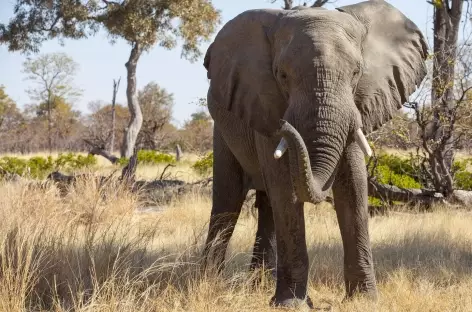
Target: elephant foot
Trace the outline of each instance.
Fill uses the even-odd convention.
[[[378,302],[378,294],[376,286],[375,280],[370,279],[362,281],[345,281],[346,289],[346,294],[342,302],[348,301],[356,297],[362,297],[374,302]]]
[[[275,296],[271,298],[270,302],[270,306],[276,308],[297,309],[303,308],[307,308],[313,310],[314,306],[312,301],[310,297],[308,296],[307,295],[305,299],[297,298],[291,298],[279,299]]]

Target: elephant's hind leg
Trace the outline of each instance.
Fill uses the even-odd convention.
[[[214,130],[214,148],[213,181],[212,207],[208,234],[203,255],[205,263],[205,267],[211,266],[221,270],[223,266],[224,258],[228,244],[239,216],[247,191],[244,187],[243,178],[243,171],[240,165],[232,153],[215,125]]]
[[[368,222],[369,215],[367,207],[367,176],[363,154],[356,143],[351,143],[346,148],[344,157],[341,161],[341,166],[334,182],[333,187],[334,202],[343,243],[344,253],[344,275],[347,299],[356,293],[363,293],[375,300],[377,296],[376,281],[374,271],[372,254],[369,235]]]
[[[256,191],[256,201],[255,205],[258,211],[258,224],[253,251],[253,255],[251,263],[251,269],[263,267],[267,269],[275,269],[275,232],[272,207],[265,191]]]

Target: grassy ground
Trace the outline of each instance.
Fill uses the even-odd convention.
[[[247,211],[241,216],[227,255],[228,266],[221,276],[205,276],[198,270],[199,256],[206,233],[211,200],[194,195],[174,204],[162,213],[135,213],[139,203],[136,196],[112,184],[99,194],[91,181],[80,185],[65,198],[61,199],[54,187],[39,188],[30,186],[24,182],[0,184],[0,271],[0,311],[41,310],[66,311],[268,311],[268,301],[274,290],[273,280],[267,278],[255,289],[251,289],[251,277],[247,270],[255,229],[255,218]],[[309,293],[317,306],[331,306],[334,311],[472,311],[472,214],[467,211],[449,211],[439,208],[431,213],[397,213],[373,218],[370,223],[380,298],[377,307],[360,299],[342,304],[343,289],[342,274],[342,246],[334,212],[328,205],[306,206],[305,211],[307,222],[307,242],[311,264]]]
[[[268,302],[274,291],[273,279],[264,276],[261,285],[251,288],[251,282],[257,273],[252,275],[247,271],[256,228],[255,219],[250,211],[243,211],[228,249],[226,270],[219,276],[205,275],[199,269],[200,255],[207,229],[212,200],[194,194],[175,202],[161,213],[135,212],[141,204],[137,196],[111,183],[99,193],[91,180],[82,182],[63,199],[54,186],[39,187],[21,181],[0,183],[0,311],[205,311],[269,311]],[[467,210],[448,210],[440,207],[429,213],[394,212],[387,216],[378,216],[369,220],[380,299],[376,306],[359,298],[347,303],[341,303],[344,294],[342,271],[342,244],[334,210],[327,203],[318,206],[306,205],[305,210],[308,247],[311,265],[309,293],[317,307],[330,307],[334,311],[472,311],[472,213]],[[190,180],[198,179],[186,163],[173,169],[173,174]],[[151,179],[162,172],[162,167],[140,167],[137,174]],[[108,164],[98,171],[106,172]]]

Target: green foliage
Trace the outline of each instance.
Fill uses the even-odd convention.
[[[424,188],[426,187],[419,178],[421,175],[421,171],[419,159],[411,153],[408,157],[401,157],[390,154],[380,154],[377,158],[377,165],[373,174],[379,183],[393,185],[402,188]],[[455,189],[472,190],[472,172],[469,171],[469,167],[472,163],[472,159],[463,159],[465,160],[455,161],[452,167]],[[381,200],[369,197],[369,204],[378,206],[382,204]],[[368,169],[370,173],[374,164],[371,163]]]
[[[421,183],[417,181],[419,166],[416,165],[415,161],[416,159],[411,155],[407,158],[402,158],[398,156],[389,154],[382,154],[377,157],[377,165],[373,173],[378,182],[389,185],[393,185],[402,188],[420,188],[422,187]],[[379,199],[370,196],[368,199],[370,205],[375,206],[382,206],[384,203]],[[373,163],[371,163],[368,169],[370,173],[372,171]]]
[[[468,190],[472,190],[472,172],[462,171],[461,172],[457,172],[454,177],[455,186],[457,189]]]
[[[173,163],[176,161],[175,157],[172,155],[164,153],[160,153],[152,150],[141,150],[139,151],[138,152],[138,163],[149,164]]]
[[[416,181],[418,181],[416,177],[418,176],[420,171],[420,167],[418,164],[418,159],[412,154],[408,157],[400,157],[395,155],[383,153],[377,157],[377,164],[380,166],[387,166],[391,172],[397,175],[404,175],[412,177]]]
[[[96,164],[97,162],[96,158],[92,155],[83,156],[79,154],[75,155],[72,153],[67,153],[65,154],[59,154],[55,160],[54,165],[57,169],[68,170],[80,169],[86,167],[90,167]]]
[[[387,165],[378,165],[375,169],[375,175],[378,181],[383,184],[394,185],[401,188],[420,188],[423,186],[418,182],[411,176],[407,174],[402,174],[396,173],[394,169]]]
[[[472,172],[468,172],[468,165],[472,163],[472,159],[466,159],[459,161],[455,161],[452,167],[452,169],[454,173],[454,182],[455,188],[465,190],[472,190]]]
[[[169,154],[163,153],[158,152],[153,150],[139,150],[137,154],[137,158],[138,164],[146,164],[150,165],[167,163],[172,163],[176,162],[176,160],[174,156]],[[120,158],[118,162],[121,165],[125,165],[128,163],[129,159],[125,158]]]
[[[47,110],[48,103],[50,101],[51,109],[55,109],[53,101],[54,97],[59,97],[63,102],[67,99],[73,99],[81,96],[82,90],[78,89],[73,86],[73,79],[79,68],[79,64],[66,54],[61,52],[42,54],[34,58],[28,58],[23,64],[23,72],[28,80],[34,83],[34,87],[27,90],[32,100],[41,101],[43,111]]]
[[[91,155],[84,156],[82,155],[75,155],[72,153],[68,153],[64,154],[59,154],[57,158],[54,158],[50,156],[46,157],[35,156],[28,159],[23,159],[15,157],[11,157],[7,156],[0,158],[0,169],[1,175],[10,174],[16,174],[33,178],[44,178],[50,173],[55,170],[65,171],[69,171],[86,168],[94,166],[97,162],[96,158]]]
[[[198,174],[202,175],[206,175],[210,173],[213,167],[213,152],[210,152],[192,165],[192,169],[196,171]]]
[[[100,3],[96,1],[52,0],[42,0],[32,1],[14,0],[15,13],[8,24],[0,24],[0,43],[6,43],[10,51],[37,52],[44,41],[57,38],[82,39],[95,35],[100,29],[104,29],[108,34],[110,39],[114,41],[118,38],[124,39],[133,46],[143,50],[148,50],[156,45],[171,49],[175,47],[178,39],[182,39],[182,56],[190,60],[194,60],[202,54],[198,47],[201,42],[210,39],[220,21],[220,12],[216,10],[210,0],[171,0],[167,1],[155,0],[120,1],[104,1]]]

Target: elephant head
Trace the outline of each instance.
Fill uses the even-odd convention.
[[[363,133],[369,133],[386,123],[416,89],[426,75],[427,43],[417,26],[394,7],[384,1],[374,0],[329,10],[311,9],[286,11],[280,10],[252,10],[242,13],[224,26],[208,50],[204,61],[211,83],[209,94],[216,104],[214,109],[225,109],[263,135],[283,137],[273,156],[280,158],[288,146],[290,170],[295,193],[300,201],[316,203],[324,199],[323,192],[329,188],[344,149],[349,141],[356,140],[365,153],[369,153],[369,148]]]

